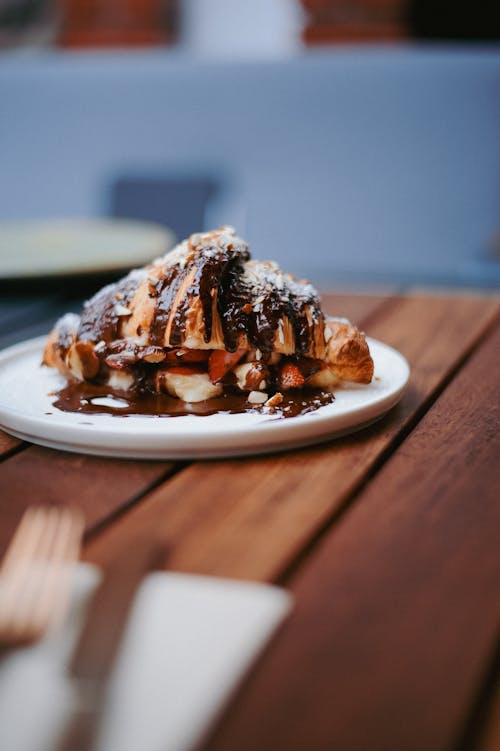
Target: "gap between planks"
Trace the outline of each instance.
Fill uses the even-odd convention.
[[[16,451],[22,450],[24,448],[29,444],[23,444],[23,441],[0,430],[0,461],[5,459]]]
[[[465,744],[460,744],[455,751],[499,751],[500,747],[500,679],[498,675],[499,671],[498,667],[500,660],[497,656],[496,665],[496,681],[490,693],[484,697],[485,707],[478,706],[478,721],[473,721],[471,732],[467,735]]]
[[[382,457],[386,459],[401,434],[409,428],[476,344],[498,312],[498,303],[474,299],[420,300],[413,298],[392,298],[379,304],[366,317],[367,333],[391,344],[407,355],[413,370],[411,384],[401,404],[379,423],[359,433],[323,445],[279,455],[246,459],[195,463],[149,494],[116,524],[91,541],[86,552],[88,559],[103,565],[126,544],[130,529],[140,526],[144,531],[161,525],[171,546],[170,567],[182,571],[265,581],[277,581],[363,484]]]
[[[181,465],[170,462],[158,462],[119,460],[63,452],[36,446],[31,446],[25,450],[10,457],[0,465],[0,553],[5,549],[25,508],[30,504],[75,506],[82,510],[85,517],[87,535],[94,530],[103,528],[108,523],[115,520],[141,498],[144,494],[153,489],[176,471]]]
[[[464,725],[464,730],[460,735],[460,740],[453,751],[496,751],[500,748],[500,638],[495,649],[490,663],[481,682],[481,688],[477,695],[471,711]]]

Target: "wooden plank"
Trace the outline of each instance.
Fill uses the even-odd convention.
[[[325,539],[291,583],[298,605],[287,625],[249,681],[206,750],[327,749],[386,751],[432,751],[455,748],[494,652],[500,621],[500,565],[498,488],[500,484],[500,399],[497,368],[500,339],[499,326],[462,370],[407,439],[367,487],[350,510]]]
[[[328,315],[347,318],[356,325],[364,324],[369,321],[370,316],[376,311],[380,309],[382,305],[389,303],[393,299],[380,295],[372,295],[337,293],[326,293],[321,295],[322,307]]]
[[[0,463],[0,551],[4,550],[25,508],[31,504],[73,505],[82,509],[85,515],[87,530],[91,530],[104,523],[133,502],[161,479],[173,471],[175,465],[171,462],[155,462],[116,460],[68,453],[32,446]]]
[[[73,494],[73,502],[84,509],[88,518],[88,528],[92,529],[118,510],[122,505],[126,506],[132,497],[143,492],[163,475],[173,468],[174,464],[141,463],[123,463],[55,452],[34,448],[28,450],[24,456],[8,463],[0,474],[0,488],[3,494],[2,507],[8,511],[1,519],[0,545],[6,543],[28,500],[23,504],[19,499],[33,494],[42,502],[65,503]],[[384,299],[379,296],[334,295],[326,297],[326,303],[335,314],[350,317],[354,321],[378,308]],[[22,443],[4,433],[0,433],[0,457]],[[108,487],[107,481],[113,477],[113,487]],[[127,486],[130,469],[131,488]],[[58,482],[56,489],[54,479],[57,474]]]
[[[22,441],[0,430],[0,458],[7,455],[16,448],[22,444]]]
[[[380,296],[368,296],[335,294],[323,296],[324,307],[328,312],[351,318],[356,323],[369,316],[387,302],[387,299]],[[153,506],[147,506],[145,513],[136,518],[131,517],[125,526],[118,529],[117,535],[109,538],[110,546],[107,545],[108,535],[101,535],[89,544],[85,554],[89,560],[97,560],[101,566],[111,560],[119,547],[128,535],[129,524],[148,527],[151,523],[154,527],[157,523],[155,516],[156,502]],[[203,488],[203,497],[208,503],[212,493],[217,498],[220,494],[219,477],[214,475],[214,483],[210,492],[208,491],[209,479],[206,468],[216,466],[215,462],[197,464],[187,478],[187,484],[190,488],[190,497],[186,501],[183,494],[185,485],[181,483],[177,492],[177,486],[173,484],[171,493],[172,503],[174,508],[179,505],[178,501],[182,498],[181,506],[187,514],[186,524],[190,525],[189,516],[194,512],[193,524],[196,523],[197,510],[191,498],[194,488],[192,484],[198,482],[196,475],[200,472],[200,478]],[[247,474],[241,475],[238,469],[239,463],[235,464],[235,478],[231,479],[233,490],[236,497],[238,491],[234,484],[237,476],[242,482],[241,492],[243,496],[252,478],[250,462],[242,461]],[[265,461],[270,464],[276,459],[272,458]],[[157,514],[163,515],[163,509],[159,508]],[[260,467],[256,466],[256,476],[260,471]],[[169,565],[171,564],[172,550],[169,557]],[[217,514],[217,503],[213,509]],[[171,487],[169,482],[165,487]],[[159,507],[163,506],[162,500]],[[116,539],[116,543],[110,544]]]
[[[169,565],[181,571],[272,581],[276,581],[308,546],[373,471],[474,344],[498,309],[497,303],[475,300],[401,300],[395,299],[383,305],[369,319],[369,333],[397,346],[409,359],[413,369],[411,385],[401,404],[382,421],[361,433],[318,447],[267,457],[197,463],[184,470],[152,493],[110,530],[90,542],[87,552],[89,560],[103,563],[127,544],[129,530],[138,526],[146,530],[161,525],[172,546]]]
[[[20,499],[33,493],[42,502],[65,503],[72,493],[74,503],[83,507],[88,518],[90,530],[120,508],[120,492],[125,491],[122,505],[127,506],[130,498],[144,491],[160,477],[174,468],[173,464],[120,463],[70,455],[38,449],[30,449],[23,458],[10,463],[0,474],[0,488],[3,492],[2,509],[6,510],[0,517],[0,546],[7,541],[28,500],[24,504]],[[377,309],[385,299],[379,296],[368,296],[336,294],[325,296],[325,305],[333,313],[351,318],[355,322]],[[0,431],[0,457],[7,455],[22,442],[18,440]],[[130,494],[127,485],[127,467],[134,467]],[[54,473],[62,474],[66,479],[54,489]],[[113,476],[113,488],[106,487],[107,471]],[[52,309],[52,316],[61,314],[62,310],[57,309],[56,314]],[[47,327],[48,323],[39,322],[35,325]],[[55,307],[51,299],[49,307]],[[60,301],[59,308],[66,303]],[[13,312],[9,303],[8,311]],[[15,332],[11,336],[19,338]],[[19,305],[14,308],[18,313]]]

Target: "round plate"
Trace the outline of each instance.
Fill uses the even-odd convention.
[[[53,448],[76,452],[125,458],[165,459],[209,458],[271,452],[317,443],[358,429],[381,417],[399,401],[409,379],[409,364],[399,352],[376,340],[368,339],[375,366],[374,380],[370,385],[342,384],[335,388],[335,401],[308,414],[286,419],[259,413],[230,414],[224,413],[208,416],[161,417],[134,415],[126,417],[62,412],[53,406],[54,397],[49,394],[63,387],[66,380],[56,371],[40,365],[45,337],[40,337],[4,350],[0,355],[0,428],[19,438]]]
[[[158,224],[124,219],[64,219],[0,223],[0,279],[24,279],[41,276],[58,276],[120,270],[143,265],[171,249],[175,241],[175,236],[171,231]]]

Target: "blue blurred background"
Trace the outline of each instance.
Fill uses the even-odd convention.
[[[48,217],[121,216],[158,221],[174,229],[180,239],[192,231],[228,223],[249,241],[255,257],[272,257],[297,274],[311,278],[320,287],[426,284],[491,288],[500,283],[500,48],[494,39],[451,41],[442,33],[422,32],[423,40],[411,39],[410,15],[369,32],[370,24],[315,19],[308,4],[292,0],[232,4],[199,0],[182,3],[162,40],[140,45],[68,42],[60,44],[61,19],[46,15],[31,26],[31,36],[11,29],[10,43],[0,55],[0,220]]]

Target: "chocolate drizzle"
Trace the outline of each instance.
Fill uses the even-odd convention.
[[[77,333],[77,338],[83,341],[97,342],[102,341],[109,343],[119,338],[120,334],[119,329],[122,318],[120,311],[128,306],[131,302],[140,283],[145,275],[145,271],[139,269],[133,271],[123,279],[116,283],[107,286],[102,289],[92,298],[85,303]]]
[[[176,266],[167,269],[165,276],[159,280],[154,288],[154,292],[149,292],[150,296],[156,298],[156,304],[155,311],[150,331],[150,340],[153,345],[161,346],[164,341],[166,329],[173,305],[185,275],[185,271]]]

